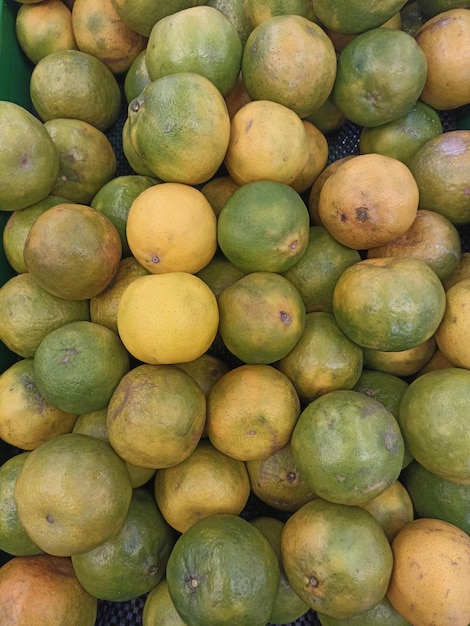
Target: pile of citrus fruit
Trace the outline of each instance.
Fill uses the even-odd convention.
[[[15,357],[0,375],[0,439],[12,452],[0,467],[0,550],[8,557],[0,569],[0,624],[95,626],[104,605],[141,601],[134,623],[146,626],[258,626],[299,623],[327,626],[468,626],[470,622],[470,257],[461,236],[470,221],[470,133],[460,121],[470,106],[470,10],[467,2],[447,0],[283,0],[21,0],[7,4],[15,16],[16,43],[30,66],[30,105],[0,100],[0,210],[7,216],[2,246],[13,275],[0,287],[0,341]],[[352,151],[333,154],[332,137],[346,127],[358,135]]]

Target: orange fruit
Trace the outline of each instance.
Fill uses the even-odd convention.
[[[194,185],[204,183],[214,175],[222,164],[229,143],[230,131],[230,120],[224,98],[215,85],[207,77],[191,72],[180,72],[162,77],[150,83],[129,105],[128,119],[130,139],[135,150],[153,174],[164,182],[176,182]]]
[[[117,319],[118,331],[125,346],[134,357],[145,363],[180,363],[194,360],[207,351],[215,338],[219,322],[219,311],[216,297],[209,287],[198,277],[190,273],[174,271],[140,277],[130,283],[122,293],[118,308]],[[158,310],[158,316],[153,315]]]
[[[126,465],[107,443],[97,438],[75,433],[59,435],[30,452],[17,478],[14,495],[19,518],[27,533],[44,552],[58,556],[67,556],[92,549],[115,535],[123,524],[131,501],[132,487]]]
[[[55,296],[41,288],[32,276],[28,272],[21,274],[15,275],[0,287],[0,340],[12,351],[24,358],[33,357],[38,346],[44,337],[52,330],[72,321],[85,320],[90,320],[89,304],[87,300],[69,300]]]
[[[218,250],[209,263],[196,274],[202,280],[207,284],[217,298],[218,298],[224,289],[232,284],[245,275],[243,271],[237,267],[230,261]]]
[[[390,486],[377,496],[365,504],[360,505],[372,514],[382,527],[390,543],[399,531],[405,524],[414,519],[414,509],[412,500],[406,488],[400,481],[396,480]]]
[[[129,356],[118,335],[109,328],[90,321],[75,321],[63,325],[47,334],[40,343],[34,355],[34,378],[39,391],[46,401],[64,411],[78,414],[101,409],[105,407],[123,375],[129,370]]]
[[[208,394],[215,383],[226,373],[231,369],[227,362],[211,353],[204,353],[199,357],[190,362],[175,364],[179,367],[192,376],[198,383],[207,398]]]
[[[443,280],[443,284],[446,291],[452,286],[456,283],[463,279],[470,278],[470,252],[464,251],[461,254],[459,261],[451,274],[447,278]],[[14,212],[13,216],[17,214]]]
[[[40,119],[44,121],[60,118],[68,118],[81,120],[87,122],[101,130],[108,130],[118,118],[121,105],[121,93],[116,78],[105,64],[93,55],[77,50],[65,50],[50,53],[36,64],[31,75],[30,84],[31,99]]]
[[[371,608],[385,596],[392,569],[392,552],[388,541],[380,525],[369,512],[360,507],[337,504],[318,498],[309,502],[292,514],[285,524],[281,539],[281,555],[287,577],[292,587],[312,610],[339,619],[347,619]]]
[[[309,146],[309,156],[306,164],[296,179],[290,185],[299,193],[304,193],[311,187],[314,181],[323,170],[327,163],[329,150],[328,142],[322,131],[317,128],[314,124],[307,120],[303,119],[303,123],[306,133]]]
[[[115,535],[91,550],[72,555],[72,564],[76,577],[85,590],[94,597],[113,602],[122,602],[130,600],[149,592],[162,580],[169,555],[175,540],[175,533],[165,521],[151,493],[144,489],[134,489],[125,520]]]
[[[44,199],[25,208],[20,210],[14,211],[10,214],[4,226],[3,233],[3,247],[6,258],[10,266],[18,273],[23,273],[27,271],[24,262],[23,254],[24,250],[24,245],[31,226],[39,215],[53,206],[66,202],[68,200],[56,196],[48,195]]]
[[[96,623],[98,603],[96,599],[83,589],[76,578],[70,559],[45,554],[33,556],[18,556],[5,563],[0,569],[0,619],[2,623],[20,626],[39,624],[46,626],[57,626],[62,623],[72,626],[92,626]]]
[[[151,82],[146,63],[146,46],[134,59],[125,74],[123,88],[127,104],[128,104],[141,93],[144,88]]]
[[[291,440],[292,451],[296,462],[312,490],[321,498],[341,504],[354,505],[367,503],[386,489],[398,478],[402,467],[404,452],[404,441],[396,418],[384,405],[375,399],[357,391],[340,389],[328,393],[316,399],[304,408],[295,426]]]
[[[165,578],[154,587],[146,597],[142,613],[142,622],[143,626],[185,626],[185,625],[176,610],[170,596],[166,579]]]
[[[90,202],[90,206],[104,214],[114,225],[118,231],[121,239],[122,251],[122,257],[132,256],[127,242],[126,229],[127,219],[131,204],[140,193],[146,189],[158,183],[158,181],[151,177],[131,174],[125,175],[115,176],[101,187]]]
[[[225,623],[229,617],[231,623],[250,624],[254,626],[264,626],[269,620],[274,607],[279,587],[280,575],[277,557],[271,545],[262,532],[246,520],[236,515],[220,514],[210,516],[197,522],[178,538],[168,560],[166,575],[170,595],[177,611],[185,622],[197,626]]]
[[[422,13],[422,14],[428,18],[436,15],[439,13],[452,9],[460,7],[466,7],[467,5],[464,0],[417,0],[416,4],[418,8]]]
[[[319,201],[322,188],[327,179],[346,161],[357,155],[350,154],[340,158],[334,159],[329,163],[326,166],[313,183],[308,195],[308,207],[311,219],[312,225],[323,225],[319,213]]]
[[[315,125],[321,132],[326,134],[334,132],[340,129],[346,123],[346,119],[344,115],[335,104],[331,92],[330,94],[324,103],[313,111],[303,119]]]
[[[99,212],[86,205],[70,203],[63,203],[50,208],[39,216],[29,230],[24,247],[24,260],[26,269],[42,288],[58,297],[74,300],[86,300],[100,293],[111,281],[120,262],[122,249],[119,234],[111,221]]]
[[[138,154],[131,141],[130,134],[130,127],[129,118],[125,119],[122,129],[122,142],[123,152],[127,162],[133,172],[140,175],[155,178],[155,175],[144,162],[141,156]]]
[[[453,524],[469,534],[470,528],[470,520],[468,513],[470,502],[470,485],[451,482],[429,471],[416,461],[413,461],[406,469],[402,476],[403,482],[411,498],[417,517],[425,517],[443,520]]]
[[[41,2],[30,4],[21,4],[16,16],[15,29],[16,38],[22,50],[29,60],[35,64],[46,55],[60,50],[77,49],[77,45],[72,25],[72,15],[70,10],[62,0],[42,0]]]
[[[342,52],[346,45],[352,41],[360,33],[347,33],[337,32],[325,27],[325,31],[333,42],[335,49],[338,54]],[[393,15],[382,24],[379,25],[380,28],[386,28],[401,29],[401,14],[399,10]]]
[[[122,259],[119,264],[116,273],[108,286],[97,295],[90,299],[89,303],[90,317],[90,321],[105,326],[109,328],[118,334],[117,317],[119,303],[123,292],[127,286],[129,284],[138,277],[150,274],[134,257],[130,256]]]
[[[362,259],[358,251],[345,246],[332,237],[324,227],[317,225],[311,225],[309,233],[309,241],[304,255],[297,261],[293,267],[282,273],[297,289],[302,296],[307,312],[321,311],[332,312],[333,291],[337,281],[344,270]]]
[[[355,155],[341,164],[323,183],[319,197],[318,212],[321,222],[332,236],[344,245],[359,250],[371,248],[388,243],[406,232],[414,222],[418,210],[419,196],[418,186],[407,166],[397,159],[377,154]]]
[[[468,463],[469,435],[466,409],[470,387],[470,370],[452,367],[427,372],[413,380],[403,395],[400,405],[398,419],[403,436],[412,455],[423,467],[444,479],[462,484],[470,484],[470,469]]]
[[[188,374],[179,368],[171,365],[153,365],[143,364],[135,367],[123,376],[111,398],[108,405],[107,421],[109,441],[118,454],[126,461],[140,467],[147,467],[156,469],[172,466],[185,460],[197,446],[204,427],[206,415],[206,400],[203,392],[197,382]]]
[[[27,358],[15,362],[3,371],[0,375],[0,436],[5,442],[22,450],[31,450],[37,448],[43,443],[55,437],[72,431],[78,414],[64,411],[47,402],[39,391],[35,380],[33,359]]]
[[[261,516],[251,520],[251,523],[265,535],[275,552],[278,559],[280,571],[280,583],[277,598],[270,620],[271,623],[287,624],[300,618],[308,611],[308,606],[298,595],[292,588],[286,576],[282,562],[281,549],[281,539],[284,526],[284,522],[276,518],[268,516]]]
[[[193,72],[209,79],[224,96],[234,87],[240,71],[243,47],[237,29],[223,12],[211,6],[202,5],[187,8],[160,19],[153,27],[149,37],[146,52],[146,65],[152,81],[167,75],[182,72]]]
[[[171,14],[198,4],[198,0],[172,0],[163,4],[156,5],[153,0],[123,0],[113,0],[113,5],[125,23],[126,23],[133,29],[147,37],[149,36],[152,28],[155,23],[164,17]]]
[[[304,330],[299,340],[290,352],[278,362],[279,370],[285,374],[292,382],[301,400],[305,404],[324,394],[337,389],[352,389],[357,382],[361,373],[363,364],[363,349],[349,339],[338,326],[332,313],[319,311],[307,313]]]
[[[0,467],[0,550],[10,555],[19,556],[25,556],[41,554],[43,551],[30,539],[18,518],[16,506],[14,500],[14,491],[17,477],[23,466],[30,452],[23,451],[7,459]]]
[[[437,369],[443,369],[449,367],[454,367],[452,363],[446,358],[438,348],[436,348],[432,356],[418,373],[420,375],[432,370]]]
[[[410,623],[403,618],[393,607],[386,596],[369,609],[346,619],[337,619],[323,614],[317,613],[317,617],[321,626],[376,626],[383,624],[389,626],[409,626]]]
[[[374,28],[356,36],[342,51],[338,60],[337,72],[332,94],[335,103],[349,121],[362,126],[372,127],[387,123],[401,117],[409,112],[420,96],[426,81],[428,63],[424,53],[413,37],[401,29]]]
[[[0,151],[0,184],[3,191],[0,206],[0,211],[14,211],[25,208],[47,197],[56,181],[59,171],[59,155],[53,142],[43,125],[35,116],[26,109],[12,102],[0,101],[0,128],[2,135],[2,145]]]
[[[431,623],[444,624],[467,625],[470,615],[470,539],[467,533],[445,521],[426,518],[422,518],[410,522],[403,527],[392,542],[393,560],[393,568],[387,595],[394,608],[406,619],[415,626],[424,626]],[[441,584],[444,579],[446,584]]]
[[[470,279],[465,279],[450,287],[446,292],[446,308],[442,321],[435,333],[435,337],[437,345],[441,353],[455,366],[470,369],[470,359],[468,353],[468,343],[469,331],[467,311],[468,304],[470,300]]]
[[[266,180],[259,180],[243,185],[233,193],[221,209],[217,222],[217,242],[224,256],[245,273],[258,271],[283,272],[295,265],[304,254],[308,245],[309,227],[309,214],[305,204],[300,195],[290,186],[276,181]]]
[[[246,90],[241,71],[233,88],[224,96],[230,119],[232,119],[237,112],[241,108],[246,104],[251,101],[251,99]]]
[[[154,493],[156,502],[164,518],[171,527],[182,533],[199,520],[211,515],[224,513],[228,514],[239,515],[247,503],[250,492],[250,482],[245,464],[219,451],[207,440],[201,440],[193,452],[183,461],[173,466],[157,470],[154,483]]]
[[[309,2],[305,0],[289,0],[282,2],[273,2],[269,0],[246,0],[245,5],[245,10],[248,20],[254,28],[261,23],[280,15],[298,15],[306,17],[309,11]]]
[[[433,335],[422,343],[405,350],[399,351],[384,351],[367,348],[363,348],[363,353],[365,366],[372,370],[376,370],[402,377],[411,376],[420,371],[432,357],[436,349],[436,345],[435,336]]]
[[[443,317],[446,304],[445,292],[440,280],[434,271],[423,261],[406,257],[400,258],[389,257],[362,260],[346,269],[337,281],[333,295],[333,313],[339,326],[351,340],[363,347],[375,350],[398,352],[412,348],[428,340],[436,331]]]
[[[419,209],[411,226],[401,235],[396,239],[377,247],[371,248],[367,251],[367,258],[386,257],[402,257],[417,258],[427,262],[443,282],[452,273],[459,263],[462,252],[461,238],[457,229],[447,217],[440,213],[423,209]]]
[[[302,472],[298,469],[292,453],[290,442],[286,446],[263,459],[245,461],[253,494],[261,501],[278,511],[291,512],[298,510],[303,505],[317,496],[305,482]]]
[[[444,215],[456,226],[467,224],[470,220],[470,203],[467,191],[465,174],[468,170],[470,157],[470,130],[454,130],[442,134],[427,141],[415,154],[409,163],[409,167],[419,189],[419,207],[425,209],[432,210]]]
[[[229,371],[211,388],[207,400],[207,419],[206,423],[207,435],[216,449],[239,461],[257,460],[266,458],[287,445],[300,412],[300,401],[293,384],[284,374],[272,366],[264,364],[244,364]]]
[[[91,54],[103,62],[115,74],[121,74],[127,71],[135,58],[146,46],[147,38],[131,29],[120,17],[116,11],[111,0],[101,0],[97,3],[93,0],[74,0],[72,11],[72,26],[78,48],[82,51]]]
[[[236,29],[243,47],[244,46],[247,38],[252,29],[252,26],[246,13],[244,0],[208,0],[207,5],[221,11],[226,16]]]
[[[215,254],[217,247],[217,222],[215,214],[210,204],[202,193],[194,186],[178,183],[164,183],[151,186],[140,193],[133,201],[128,212],[126,227],[126,235],[129,248],[136,259],[150,272],[154,274],[169,272],[187,272],[193,274],[205,267]]]
[[[294,14],[286,14],[273,17],[258,24],[250,33],[244,47],[241,67],[245,86],[251,100],[267,100],[279,103],[303,117],[308,115],[324,103],[331,92],[335,81],[337,64],[336,55],[332,41],[319,25],[303,16]]]
[[[441,120],[436,110],[418,100],[403,116],[381,125],[360,129],[359,148],[360,153],[377,153],[395,158],[407,164],[419,148],[430,139],[442,134],[443,128]]]
[[[235,113],[231,121],[230,135],[224,161],[228,173],[239,185],[265,179],[280,182],[288,185],[294,182],[303,170],[309,158],[309,145],[305,129],[301,119],[294,111],[276,102],[269,100],[257,100],[249,102]]]
[[[117,157],[110,140],[105,133],[88,123],[80,120],[68,119],[55,119],[44,122],[44,126],[50,135],[59,154],[59,172],[58,177],[51,191],[53,195],[65,197],[71,203],[89,204],[99,189],[114,177],[117,169]]]
[[[466,8],[453,8],[440,12],[426,21],[415,34],[415,39],[427,59],[428,69],[426,80],[419,98],[425,103],[438,110],[446,110],[453,109],[470,103],[469,75],[468,66],[470,59],[469,51],[470,31],[470,14]]]
[[[398,12],[406,3],[402,0],[388,0],[379,5],[369,0],[365,2],[358,0],[347,2],[343,0],[335,0],[331,3],[326,0],[315,0],[315,12],[321,24],[338,33],[353,34],[359,33],[379,27]]]
[[[233,194],[240,187],[229,175],[224,175],[220,176],[215,176],[200,187],[200,190],[212,206],[212,208],[217,217],[218,217],[223,206]]]

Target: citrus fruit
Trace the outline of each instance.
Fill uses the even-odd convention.
[[[415,34],[415,39],[427,59],[428,69],[426,80],[420,98],[425,103],[436,109],[443,110],[453,109],[470,103],[469,75],[468,71],[470,30],[470,16],[467,8],[453,8],[448,11],[444,10],[427,20]]]
[[[294,111],[276,102],[269,100],[257,100],[249,102],[236,112],[231,121],[230,135],[224,161],[227,171],[234,181],[240,185],[258,180],[266,179],[288,184],[293,183],[304,169],[309,157],[309,146],[305,129],[301,119]]]
[[[207,5],[221,11],[229,20],[232,23],[236,30],[243,46],[245,45],[247,38],[252,29],[252,26],[246,13],[244,0],[208,0]]]
[[[0,568],[0,619],[3,624],[15,624],[19,626],[37,624],[45,626],[94,626],[97,615],[97,599],[86,592],[77,580],[69,558],[45,554],[41,555],[14,557]]]
[[[245,12],[249,21],[254,28],[261,23],[279,15],[294,15],[307,16],[309,8],[309,2],[305,0],[289,0],[282,2],[273,2],[270,0],[247,0],[245,3]]]
[[[307,120],[303,119],[303,123],[306,133],[309,146],[309,154],[307,162],[303,169],[295,180],[290,184],[297,192],[302,194],[310,188],[317,177],[323,170],[327,163],[329,152],[328,142],[323,132],[317,128],[314,124]]]
[[[74,203],[63,203],[50,208],[39,216],[29,230],[24,247],[24,260],[26,269],[41,287],[53,295],[66,299],[77,300],[86,300],[100,293],[110,282],[116,271],[121,258],[122,249],[119,234],[110,220],[104,215],[88,206]]]
[[[456,283],[463,279],[470,278],[470,252],[466,251],[462,251],[459,261],[453,271],[443,282],[444,287],[446,291],[452,286]],[[13,216],[17,214],[14,212]]]
[[[270,543],[277,556],[280,570],[280,580],[279,589],[276,602],[269,621],[274,624],[286,624],[295,621],[307,612],[309,608],[307,604],[298,595],[292,588],[286,576],[282,562],[281,549],[281,537],[284,526],[284,522],[276,518],[267,516],[260,516],[250,522],[263,533]]]
[[[166,579],[164,577],[150,592],[146,597],[142,613],[142,622],[143,626],[185,626],[185,625],[176,610],[170,596]]]
[[[303,409],[292,433],[291,443],[293,456],[307,483],[318,496],[332,502],[351,505],[367,503],[386,489],[398,478],[402,467],[404,452],[404,442],[396,418],[381,402],[357,391],[340,389],[328,393],[316,399]]]
[[[140,193],[146,189],[158,183],[156,179],[151,177],[133,174],[115,176],[107,182],[99,189],[90,202],[90,206],[104,214],[114,225],[118,231],[121,239],[122,251],[122,256],[127,257],[132,256],[127,242],[126,229],[127,219],[131,204]]]
[[[281,538],[281,554],[286,575],[294,591],[316,612],[340,619],[346,619],[371,608],[385,596],[392,569],[392,554],[389,542],[379,524],[371,514],[360,507],[337,504],[319,498],[306,503],[285,522]]]
[[[206,427],[208,436],[213,445],[220,451],[235,459],[242,461],[255,460],[265,458],[287,445],[300,412],[300,401],[295,389],[288,377],[271,365],[261,364],[244,364],[229,371],[212,387],[207,400],[207,418]]]
[[[316,496],[312,490],[305,481],[302,473],[297,467],[289,441],[286,446],[263,459],[245,461],[250,481],[252,492],[263,502],[278,511],[293,512]]]
[[[93,55],[77,50],[64,50],[50,53],[36,64],[31,75],[30,84],[30,92],[33,105],[42,121],[60,118],[70,118],[85,121],[101,130],[107,130],[117,120],[121,105],[121,93],[116,78],[105,64]]]
[[[130,136],[130,127],[129,118],[127,117],[124,122],[122,129],[122,145],[125,158],[132,171],[136,174],[153,178],[155,175],[145,163],[141,156],[137,153],[136,149],[132,143]]]
[[[150,274],[134,257],[130,256],[121,259],[116,272],[113,278],[107,287],[97,295],[90,299],[89,303],[90,311],[90,321],[103,325],[118,333],[117,319],[117,315],[120,299],[124,290],[132,281],[141,276]]]
[[[30,539],[18,518],[16,506],[14,499],[14,491],[17,477],[23,466],[30,452],[21,452],[6,460],[0,467],[0,549],[11,555],[18,556],[25,556],[41,554],[42,550]]]
[[[164,183],[151,186],[140,193],[131,204],[127,218],[126,233],[128,245],[135,258],[150,272],[154,274],[169,272],[187,272],[192,274],[202,269],[213,257],[217,248],[217,220],[210,204],[202,193],[195,186],[179,183]]]
[[[70,9],[60,0],[45,0],[32,4],[22,4],[17,13],[15,25],[15,35],[21,49],[30,61],[35,64],[46,55],[60,50],[77,49],[77,45],[72,25],[72,17]]]
[[[18,273],[23,273],[27,271],[24,262],[23,254],[24,250],[24,245],[31,226],[38,216],[53,206],[66,202],[65,198],[49,195],[46,198],[23,209],[11,212],[7,220],[3,230],[3,247],[6,258],[10,266]]]
[[[443,130],[441,119],[435,110],[421,101],[417,101],[403,116],[381,125],[373,127],[363,128],[360,133],[359,148],[360,153],[377,153],[395,158],[407,164],[419,148],[430,139],[441,134]]]
[[[370,512],[380,524],[390,543],[399,531],[405,524],[414,519],[414,508],[412,500],[406,488],[398,479],[386,489],[370,501],[360,506]]]
[[[56,181],[50,193],[54,195],[64,197],[73,203],[89,204],[99,189],[114,177],[117,169],[117,158],[110,140],[105,133],[85,121],[70,119],[54,119],[45,122],[44,126],[54,142],[59,155],[59,173]]]
[[[329,233],[342,244],[357,250],[370,248],[385,244],[406,232],[412,225],[418,209],[419,197],[418,187],[408,167],[399,160],[378,154],[363,154],[354,156],[341,164],[323,183],[319,197],[318,212],[320,220]]]
[[[103,62],[115,74],[121,74],[127,71],[135,57],[145,48],[147,40],[144,36],[130,28],[120,17],[116,11],[111,0],[101,0],[97,3],[93,0],[74,0],[72,11],[72,20],[73,30],[78,48],[82,51],[91,54]]]
[[[95,548],[72,556],[73,569],[78,580],[87,592],[96,598],[117,602],[121,602],[135,598],[149,592],[163,578],[167,561],[175,538],[173,531],[165,521],[151,493],[143,489],[134,489],[126,518],[121,527],[115,535]]]
[[[443,282],[452,273],[459,263],[462,252],[461,238],[457,229],[447,217],[440,213],[423,209],[418,209],[414,222],[404,233],[395,239],[384,244],[369,249],[367,253],[368,258],[395,256],[400,257],[417,258],[427,262]]]
[[[131,501],[132,488],[126,465],[107,443],[97,438],[75,433],[59,435],[30,452],[16,480],[14,496],[19,519],[29,536],[45,552],[59,556],[67,556],[92,549],[115,535],[123,524]]]
[[[177,364],[176,365],[192,376],[198,383],[207,399],[207,397],[211,389],[220,378],[231,369],[227,362],[211,353],[204,353],[199,357],[189,362]]]
[[[245,86],[242,73],[240,72],[239,76],[234,86],[224,97],[229,115],[231,121],[235,114],[246,104],[251,101],[251,99],[248,94]]]
[[[164,17],[179,11],[199,4],[199,0],[172,0],[163,4],[157,4],[152,0],[140,0],[137,2],[134,0],[112,0],[114,7],[125,23],[127,23],[131,28],[147,37],[149,36],[152,28],[155,23]]]
[[[435,335],[432,335],[429,339],[411,348],[400,351],[384,351],[367,348],[363,349],[364,362],[366,367],[372,370],[376,370],[402,377],[411,376],[419,372],[430,359],[436,350],[436,346]]]
[[[65,324],[47,334],[38,346],[33,359],[34,365],[33,372],[37,388],[46,401],[62,410],[78,414],[100,409],[106,406],[123,375],[130,369],[129,356],[117,334],[108,328],[90,321],[78,321]]]
[[[151,82],[146,63],[146,48],[144,48],[133,60],[129,68],[125,74],[123,88],[127,104],[128,104],[141,93],[144,88]]]
[[[415,154],[409,163],[409,167],[418,186],[420,196],[419,207],[441,213],[457,226],[467,224],[470,220],[470,203],[466,189],[465,174],[468,170],[470,157],[470,130],[457,130],[444,133],[427,141]]]
[[[152,274],[140,277],[131,282],[123,292],[118,306],[117,323],[120,336],[125,346],[134,357],[143,362],[153,364],[162,363],[171,364],[191,361],[200,356],[208,350],[216,335],[219,321],[219,312],[216,297],[209,287],[198,277],[190,273],[173,271],[160,274]]]
[[[468,623],[470,615],[470,539],[467,533],[445,521],[426,518],[422,518],[410,522],[403,527],[392,542],[393,560],[393,568],[387,595],[394,608],[413,625],[420,626],[431,623],[464,625]]]
[[[418,373],[420,375],[432,370],[438,369],[442,369],[450,367],[454,367],[452,363],[446,358],[438,348],[436,348],[432,356]]]
[[[353,154],[349,154],[345,156],[334,160],[329,163],[326,166],[313,183],[308,195],[308,208],[310,215],[312,225],[321,226],[323,225],[322,221],[319,215],[319,201],[322,188],[327,179],[345,162],[358,155]]]
[[[281,272],[286,271],[301,259],[307,248],[309,231],[309,214],[306,206],[300,195],[290,186],[276,181],[266,180],[259,180],[243,185],[233,193],[221,209],[217,222],[217,240],[222,253],[233,263],[245,273],[258,271]]]
[[[206,182],[215,174],[223,162],[229,141],[230,133],[230,120],[225,102],[222,95],[214,84],[207,77],[191,72],[181,72],[164,76],[150,83],[129,105],[128,113],[130,138],[135,150],[153,174],[165,182],[176,182],[194,185]]]
[[[39,391],[37,386],[33,368],[33,359],[27,358],[16,361],[0,374],[0,437],[9,444],[23,450],[31,450],[60,434],[70,432],[73,428],[77,417],[77,413],[65,412],[46,401]]]
[[[131,369],[120,381],[108,404],[107,420],[109,441],[118,454],[126,461],[138,466],[157,469],[177,464],[187,458],[196,447],[203,431],[206,414],[206,400],[203,392],[196,381],[187,373],[174,365],[154,365],[142,364]]]
[[[399,351],[406,350],[427,341],[435,332],[443,317],[446,303],[445,291],[440,280],[434,271],[423,261],[417,259],[388,257],[362,260],[346,269],[337,281],[333,295],[333,313],[338,324],[345,334],[353,341],[363,347],[384,351]]]
[[[338,242],[323,226],[311,225],[309,232],[309,241],[304,255],[296,262],[294,266],[282,273],[298,290],[304,302],[307,312],[321,311],[328,312],[332,311],[333,290],[339,277],[346,268],[361,260],[360,254],[357,250],[349,248]]]
[[[279,361],[278,366],[281,372],[285,374],[293,384],[302,402],[307,404],[319,396],[337,389],[352,389],[360,377],[363,364],[363,350],[346,336],[338,325],[332,313],[319,311],[307,313],[305,321],[305,328],[299,340],[290,352]]]
[[[470,469],[468,463],[469,440],[470,436],[467,426],[467,414],[466,409],[470,387],[470,370],[452,367],[443,369],[437,369],[426,373],[413,380],[403,395],[399,409],[398,419],[403,436],[414,459],[430,471],[447,480],[463,484],[470,484]]]
[[[403,482],[411,498],[417,517],[424,517],[440,519],[453,524],[469,534],[470,528],[470,519],[468,515],[470,504],[470,485],[451,482],[429,471],[416,461],[412,461],[407,467],[402,476]]]
[[[245,464],[217,450],[209,441],[204,439],[200,441],[194,451],[183,461],[171,467],[158,469],[156,473],[154,487],[155,500],[164,518],[172,528],[182,533],[199,520],[211,515],[224,513],[236,515],[240,514],[247,503],[250,492],[250,483]]]
[[[0,149],[0,185],[2,189],[2,198],[0,202],[0,211],[14,211],[25,208],[44,199],[50,193],[59,173],[59,155],[53,142],[43,125],[35,116],[26,109],[12,102],[0,101],[0,129],[2,136],[2,145]]]
[[[407,114],[420,96],[426,80],[428,63],[425,54],[412,36],[402,30],[383,28],[374,28],[360,34],[347,44],[339,56],[336,77],[332,94],[335,103],[347,119],[358,125],[372,127],[384,124]]]
[[[201,5],[181,10],[159,20],[153,27],[149,37],[146,52],[146,65],[152,81],[167,75],[182,72],[193,72],[209,79],[223,95],[232,89],[236,82],[240,71],[243,47],[237,29],[223,12],[211,6]]]
[[[325,0],[315,0],[315,12],[321,24],[336,32],[348,34],[356,34],[376,28],[380,26],[398,12],[405,4],[405,0],[388,0],[379,4],[369,0],[365,1],[355,0],[351,2],[344,2],[344,0],[334,0],[333,2]]]
[[[406,620],[395,610],[386,596],[368,610],[355,615],[349,618],[341,619],[337,619],[323,614],[317,613],[317,618],[322,626],[410,626],[410,623]]]
[[[228,175],[224,175],[222,176],[215,176],[200,187],[200,190],[212,206],[212,209],[218,218],[222,208],[228,200],[240,186]]]
[[[341,53],[348,43],[349,43],[360,33],[341,33],[324,27],[326,32],[332,41],[336,50],[337,54]],[[398,11],[382,24],[379,25],[380,28],[384,28],[401,29],[401,15],[400,11]]]
[[[441,323],[435,333],[435,338],[440,351],[454,366],[470,369],[470,359],[468,353],[468,325],[467,308],[470,301],[470,279],[464,279],[455,284],[446,291],[446,309]]]
[[[224,289],[238,280],[246,274],[230,261],[218,250],[209,263],[197,273],[197,276],[206,283],[218,299]]]
[[[210,516],[197,522],[178,538],[168,560],[166,576],[170,595],[177,611],[188,626],[201,626],[209,623],[213,626],[238,623],[249,623],[253,626],[264,626],[269,620],[274,607],[279,587],[280,573],[276,554],[263,533],[241,517],[227,514],[219,514]]]
[[[285,14],[272,17],[253,28],[245,43],[241,65],[245,87],[251,100],[267,100],[279,103],[292,110],[301,117],[305,117],[324,103],[332,90],[335,81],[337,64],[335,50],[330,38],[318,24],[300,15]]]
[[[244,276],[225,289],[218,298],[219,312],[219,333],[227,349],[235,356],[246,363],[271,364],[288,354],[300,338],[304,328],[306,312],[301,296],[295,287],[282,275],[272,272],[252,272]]]
[[[346,119],[344,115],[335,104],[331,93],[322,105],[318,107],[303,119],[315,125],[322,133],[326,134],[334,132],[343,127],[346,122]]]
[[[0,340],[11,350],[23,358],[33,357],[40,342],[50,331],[72,321],[85,320],[90,320],[89,304],[87,300],[69,300],[55,296],[41,288],[30,274],[28,272],[15,275],[0,287]]]

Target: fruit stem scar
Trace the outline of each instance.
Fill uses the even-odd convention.
[[[199,586],[199,582],[197,578],[191,575],[190,575],[185,578],[185,582],[187,582],[192,590],[194,590]]]
[[[78,352],[75,348],[71,348],[67,350],[62,360],[62,363],[68,363],[68,362],[71,358],[72,357],[79,353]]]
[[[291,317],[288,313],[284,311],[280,311],[280,317],[281,321],[287,325],[290,325],[291,321],[292,323],[292,319]]]
[[[159,263],[160,260],[158,256],[157,255],[153,255],[151,261],[152,259],[152,262],[156,264]]]
[[[310,576],[307,580],[307,588],[314,588],[318,587],[319,583],[318,579],[314,576]]]
[[[47,514],[46,517],[46,521],[51,524],[55,523],[54,522],[54,518],[49,514]]]

